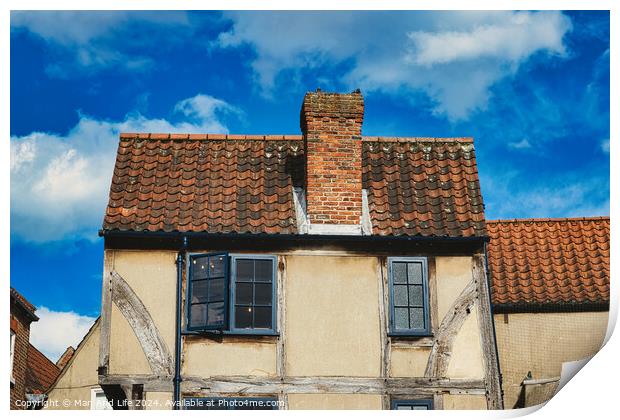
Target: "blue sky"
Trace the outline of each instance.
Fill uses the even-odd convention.
[[[11,17],[11,283],[39,308],[41,320],[33,329],[33,342],[52,359],[79,340],[99,312],[103,244],[96,234],[102,223],[119,131],[184,132],[222,132],[256,134],[299,134],[299,109],[304,92],[311,90],[348,91],[360,87],[367,101],[363,134],[391,136],[474,136],[487,218],[591,216],[609,214],[609,16],[607,12],[232,12],[108,12],[12,12]]]

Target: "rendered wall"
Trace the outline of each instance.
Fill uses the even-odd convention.
[[[214,338],[184,336],[182,361],[182,376],[208,379],[213,376],[277,376],[279,345],[283,346],[283,372],[285,376],[340,376],[380,378],[382,370],[382,339],[388,340],[390,350],[388,372],[391,377],[423,377],[432,347],[432,337],[418,340],[382,338],[387,326],[380,326],[381,287],[387,292],[386,280],[381,273],[381,257],[337,255],[308,252],[284,255],[285,270],[283,279],[284,307],[278,309],[277,316],[283,317],[285,334],[278,337],[232,337]],[[149,312],[172,355],[174,351],[174,337],[176,278],[175,252],[151,251],[117,251],[106,250],[109,268],[117,272],[138,296]],[[463,290],[472,280],[472,257],[436,257],[433,261],[429,284],[431,296],[431,322],[434,332]],[[151,374],[145,355],[129,324],[120,311],[112,304],[109,374]],[[456,378],[483,379],[484,373],[477,310],[475,305],[455,338],[448,374]],[[381,395],[299,394],[292,392],[288,394],[289,408],[306,408],[310,405],[348,407],[358,400],[360,408],[371,406],[381,409]],[[164,393],[157,398],[169,398]]]
[[[89,405],[91,398],[91,388],[99,388],[97,368],[98,362],[100,329],[98,321],[80,346],[48,395],[48,409],[72,409],[76,410],[85,409],[90,409]],[[71,403],[67,406],[63,405],[64,400]],[[57,406],[52,402],[59,402]]]
[[[429,272],[429,294],[436,297],[436,306],[431,298],[431,310],[430,314],[433,331],[437,331],[443,319],[449,312],[454,302],[465,288],[472,280],[472,257],[435,257],[435,267],[434,272]],[[484,379],[484,366],[481,342],[480,329],[478,323],[477,304],[466,319],[454,342],[451,359],[448,368],[448,377],[463,379]],[[423,377],[431,349],[430,340],[403,340],[391,337],[390,376],[395,377]]]
[[[285,259],[287,264],[286,283],[286,373],[291,376],[351,376],[380,377],[381,352],[380,347],[378,259],[369,257],[293,256],[289,256]]]
[[[165,342],[171,355],[174,351],[176,294],[176,253],[163,251],[113,251],[107,250],[106,253],[111,253],[111,269],[116,271],[129,285],[138,296],[148,311]],[[117,307],[112,303],[111,321],[109,374],[150,374],[151,370],[141,347],[129,324]]]
[[[504,314],[498,314],[494,316],[501,372],[503,376],[503,384],[505,408],[513,408],[518,398],[523,380],[530,370],[534,379],[548,379],[560,376],[562,363],[582,359],[594,354],[600,349],[605,335],[608,319],[608,312],[575,312],[573,313],[522,313],[508,314],[506,323]],[[547,396],[550,392],[532,393]],[[529,400],[535,402],[535,398]]]

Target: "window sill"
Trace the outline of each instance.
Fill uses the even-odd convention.
[[[182,335],[199,336],[213,337],[228,336],[232,336],[253,337],[251,336],[262,337],[266,336],[273,337],[278,337],[281,335],[277,332],[271,331],[218,331],[195,331],[185,330],[181,332]]]
[[[409,338],[413,339],[433,337],[433,334],[429,332],[420,333],[408,332],[388,332],[387,336],[391,337],[404,338]]]

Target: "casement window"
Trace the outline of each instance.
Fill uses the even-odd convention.
[[[276,257],[261,255],[246,255],[238,254],[232,255],[224,254],[211,254],[189,255],[187,314],[187,331],[217,331],[242,334],[275,334],[276,317],[275,304],[276,277]]]
[[[430,334],[428,278],[426,258],[416,257],[389,257],[388,262],[390,316],[390,334],[397,335],[422,336]]]
[[[278,402],[277,398],[248,398],[240,397],[236,398],[220,397],[209,397],[205,398],[185,398],[183,402],[184,409],[189,410],[278,410]]]
[[[430,399],[417,399],[415,400],[392,400],[391,406],[392,410],[433,410],[433,401]]]

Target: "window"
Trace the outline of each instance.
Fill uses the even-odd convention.
[[[188,410],[278,410],[278,402],[277,398],[235,398],[213,397],[209,397],[207,398],[185,398],[183,404],[184,408]]]
[[[105,394],[101,388],[91,388],[91,401],[90,410],[112,410],[112,407],[106,397]]]
[[[275,256],[252,255],[203,254],[201,255],[190,255],[189,272],[189,289],[187,305],[187,330],[192,331],[221,331],[238,334],[266,334],[275,333],[276,315],[275,306],[276,274],[276,260]]]
[[[394,335],[429,335],[430,331],[427,265],[426,258],[412,257],[389,257],[388,263],[390,302],[390,333]]]
[[[10,380],[11,384],[14,384],[13,368],[14,362],[14,358],[15,342],[16,336],[14,332],[10,330]]]
[[[433,401],[430,399],[419,399],[417,400],[392,400],[392,410],[433,410]]]

